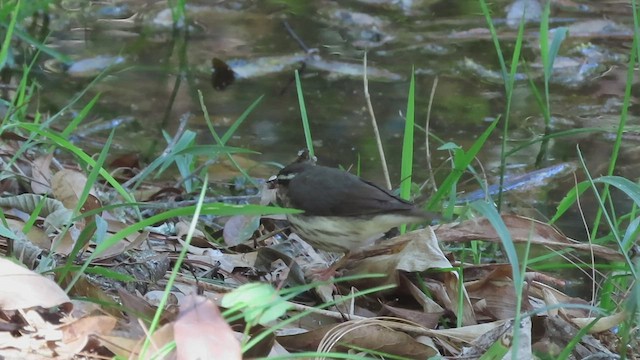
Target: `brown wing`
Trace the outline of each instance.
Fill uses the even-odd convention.
[[[314,166],[295,176],[289,183],[288,192],[293,207],[305,210],[306,214],[324,216],[355,216],[372,215],[384,213],[405,213],[417,216],[422,216],[422,212],[409,202],[401,199],[374,184],[361,179],[354,175],[338,169],[319,166]]]

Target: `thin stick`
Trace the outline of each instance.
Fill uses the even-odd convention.
[[[283,20],[283,25],[288,33],[297,43],[306,53],[309,53],[313,51],[313,49],[310,49],[298,35],[292,28],[288,22],[289,21]]]
[[[427,167],[429,178],[433,187],[434,192],[438,190],[433,171],[432,166],[432,161],[430,149],[429,131],[432,106],[439,78],[437,75],[434,79],[429,100],[427,116],[425,126],[425,133],[426,155]]]
[[[363,76],[364,90],[364,94],[368,110],[370,115],[375,138],[380,156],[381,161],[387,189],[391,190],[392,188],[390,177],[380,135],[375,115],[373,108],[369,91],[368,87],[367,66],[367,54],[365,51],[363,60],[364,72]]]

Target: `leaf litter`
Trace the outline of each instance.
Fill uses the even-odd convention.
[[[495,243],[500,239],[488,221],[482,218],[424,228],[388,239],[352,255],[342,270],[343,278],[317,283],[308,274],[334,260],[334,255],[317,251],[286,230],[286,222],[275,215],[239,215],[206,219],[187,243],[189,216],[174,216],[134,231],[127,231],[136,220],[135,213],[119,207],[114,191],[100,184],[87,185],[87,175],[77,168],[52,169],[52,155],[25,156],[20,162],[32,166],[32,181],[20,183],[22,194],[1,198],[7,223],[3,227],[4,256],[12,255],[20,264],[1,257],[2,306],[3,322],[13,330],[1,332],[0,349],[5,354],[31,354],[51,359],[79,356],[118,356],[130,358],[148,357],[169,345],[171,355],[186,359],[218,354],[216,358],[240,359],[243,353],[258,357],[304,351],[364,353],[365,349],[407,358],[425,358],[438,355],[471,357],[478,348],[484,349],[512,332],[517,299],[509,263],[474,265],[453,259],[454,252],[442,251],[443,245],[482,240]],[[533,346],[565,346],[580,328],[590,327],[590,334],[606,333],[626,319],[624,311],[598,318],[586,300],[563,293],[567,281],[543,273],[527,272],[520,307],[533,316],[522,318],[518,352],[525,353]],[[549,225],[520,216],[502,215],[514,241],[570,255],[586,252],[603,259],[620,260],[622,255],[604,246],[582,244],[566,237]],[[91,266],[73,282],[72,275],[78,275],[78,265],[89,258],[100,242],[125,231],[120,240],[93,258]],[[611,353],[600,341],[586,334],[575,354]],[[187,255],[168,294],[165,286],[175,258],[185,246]],[[151,336],[151,347],[145,348],[146,330],[162,303],[159,328]],[[179,201],[167,192],[146,203]],[[78,201],[88,185],[89,197],[82,205]],[[268,203],[268,189],[263,189],[262,204]],[[558,304],[575,304],[566,309]]]

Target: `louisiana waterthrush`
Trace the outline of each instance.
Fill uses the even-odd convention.
[[[312,246],[326,251],[346,253],[364,247],[379,238],[387,231],[402,224],[428,222],[433,218],[432,214],[423,211],[411,203],[398,197],[378,186],[359,177],[339,169],[316,165],[314,161],[301,159],[285,167],[269,180],[270,187],[276,188],[276,197],[279,206],[301,209],[305,212],[300,214],[288,214],[287,218],[293,231]]]

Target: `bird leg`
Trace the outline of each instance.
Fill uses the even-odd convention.
[[[350,257],[350,252],[347,252],[346,254],[336,261],[330,266],[324,269],[319,269],[311,271],[311,277],[315,280],[323,281],[327,281],[335,277],[339,270],[346,265]]]

